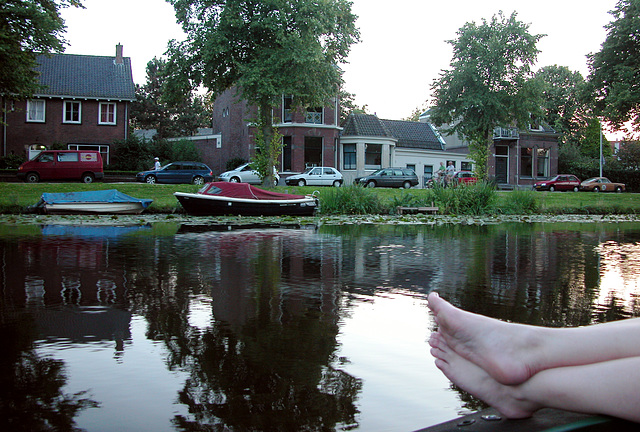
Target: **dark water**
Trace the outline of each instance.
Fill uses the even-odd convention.
[[[1,285],[0,430],[69,430],[75,427],[91,431],[313,431],[318,430],[409,431],[435,424],[482,406],[477,401],[453,389],[432,363],[426,341],[433,325],[426,306],[426,295],[433,289],[463,308],[507,320],[549,326],[583,325],[639,315],[640,224],[508,224],[484,226],[327,226],[316,229],[262,229],[214,231],[210,228],[166,223],[137,227],[67,226],[5,226],[0,229]]]

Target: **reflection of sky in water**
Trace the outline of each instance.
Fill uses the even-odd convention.
[[[635,243],[620,243],[612,241],[608,241],[599,245],[598,250],[600,257],[600,292],[597,300],[599,305],[604,305],[610,303],[613,296],[620,302],[625,309],[631,309],[635,300],[639,293],[640,271],[640,245]]]
[[[205,330],[212,327],[213,321],[214,320],[212,306],[211,307],[212,300],[210,296],[206,295],[196,295],[191,297],[189,304],[188,321],[189,325],[201,330]]]

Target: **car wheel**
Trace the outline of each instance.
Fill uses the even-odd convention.
[[[550,192],[554,192],[555,191],[555,187],[554,186],[550,186],[549,189]]]
[[[593,191],[595,192],[599,192],[600,190],[600,188],[598,187],[594,187]]]
[[[230,178],[229,182],[235,183],[239,183],[240,181],[241,180],[237,177],[234,177]]]
[[[377,187],[376,186],[376,182],[372,180],[366,183],[366,187],[373,188]]]
[[[306,181],[303,179],[299,179],[297,183],[299,185],[297,186],[304,187],[306,185]]]
[[[579,190],[580,189],[576,186],[574,186],[573,190],[574,192],[578,192]]]
[[[275,178],[273,180],[273,187],[276,187],[278,184],[278,180],[279,179]]]
[[[617,191],[615,192],[621,193],[622,191],[622,187],[618,186],[617,186],[615,190]]]
[[[30,173],[25,177],[25,181],[28,183],[38,183],[40,178],[39,179],[39,175],[36,173]]]
[[[333,186],[336,187],[340,187],[342,186],[342,182],[338,180],[336,180],[333,182]]]
[[[412,188],[411,187],[411,183],[409,181],[405,181],[403,184],[403,188],[406,189]]]
[[[87,173],[82,176],[82,182],[86,184],[88,184],[93,183],[94,179],[94,178],[93,174],[89,173]]]
[[[195,178],[194,176],[193,183],[195,185],[201,185],[205,183],[205,179],[201,176],[196,176]]]
[[[152,175],[148,175],[145,179],[145,182],[148,184],[155,184],[156,182],[156,177]]]

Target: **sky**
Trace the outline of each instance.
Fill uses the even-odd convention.
[[[356,105],[367,105],[368,111],[386,119],[402,119],[408,117],[416,108],[425,107],[430,99],[430,86],[442,70],[449,69],[452,54],[451,45],[445,41],[456,39],[456,32],[467,22],[481,23],[501,11],[506,15],[516,12],[519,20],[530,25],[529,30],[531,34],[545,34],[538,44],[539,53],[536,68],[557,64],[588,76],[587,54],[599,51],[606,37],[605,25],[613,18],[608,12],[614,9],[618,0],[600,0],[592,2],[581,0],[444,0],[353,0],[352,10],[358,17],[357,24],[361,33],[361,42],[352,46],[347,65],[343,65],[345,90],[355,95]],[[123,44],[124,57],[131,57],[134,81],[138,84],[146,83],[146,62],[165,53],[169,39],[183,39],[182,30],[176,22],[173,7],[164,0],[83,0],[85,9],[68,8],[61,11],[67,27],[65,37],[69,43],[65,53],[76,54],[114,56],[117,43]]]

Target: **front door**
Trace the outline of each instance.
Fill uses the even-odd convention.
[[[495,170],[495,177],[497,183],[508,183],[508,157],[496,157]]]

